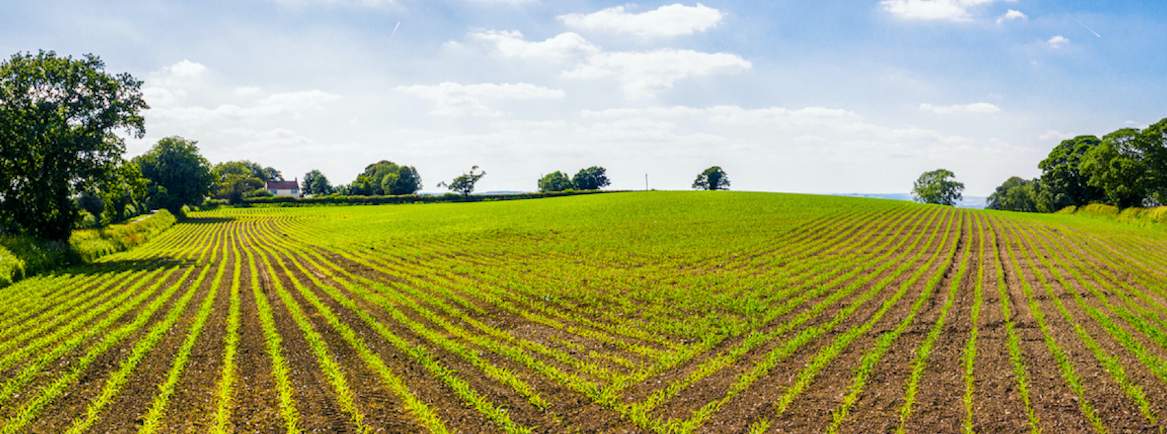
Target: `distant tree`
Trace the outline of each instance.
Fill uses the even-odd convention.
[[[412,166],[399,165],[386,159],[369,165],[365,169],[350,186],[350,195],[399,195],[414,194],[421,189],[422,181],[418,171]]]
[[[1068,206],[1079,206],[1105,199],[1105,193],[1100,189],[1090,185],[1086,177],[1081,170],[1081,163],[1085,155],[1092,149],[1101,144],[1101,140],[1095,136],[1089,135],[1084,135],[1063,141],[1050,152],[1046,159],[1039,163],[1039,167],[1042,171],[1043,202],[1047,202],[1055,211]]]
[[[116,168],[124,151],[124,140],[115,132],[122,131],[138,139],[145,134],[142,111],[148,108],[141,91],[142,82],[127,74],[110,74],[97,56],[85,55],[78,59],[59,56],[50,50],[33,53],[19,53],[0,63],[0,228],[54,240],[68,239],[78,214],[72,199],[81,192],[92,190]]]
[[[718,166],[713,166],[706,169],[697,176],[692,186],[693,189],[702,190],[728,190],[730,186],[730,181],[726,172]]]
[[[542,177],[538,182],[538,188],[540,192],[558,192],[568,190],[574,188],[574,185],[572,179],[562,172],[557,170]]]
[[[599,166],[592,166],[581,170],[575,174],[572,180],[573,187],[577,190],[598,190],[611,184],[606,175],[606,169]]]
[[[142,174],[138,165],[131,162],[122,162],[100,187],[101,196],[105,204],[106,219],[111,222],[118,222],[140,213],[145,206],[148,195],[148,188],[149,182]]]
[[[105,203],[101,196],[97,193],[92,191],[85,191],[80,194],[78,198],[78,207],[87,212],[94,218],[94,224],[101,227],[102,218],[105,207]]]
[[[1087,177],[1089,185],[1104,191],[1107,202],[1120,208],[1136,207],[1142,205],[1148,196],[1151,180],[1148,171],[1147,160],[1139,143],[1140,137],[1139,129],[1125,128],[1106,135],[1102,140],[1101,144],[1091,149],[1084,157],[1081,164],[1081,172]]]
[[[927,203],[952,206],[962,199],[962,193],[964,189],[964,184],[956,181],[954,173],[946,169],[939,169],[923,173],[914,183],[913,195],[916,201]]]
[[[481,171],[476,164],[468,172],[456,177],[448,183],[443,181],[436,185],[440,188],[447,188],[451,191],[467,196],[473,192],[476,184],[487,172]]]
[[[165,208],[177,215],[181,214],[181,210],[184,205],[198,205],[212,192],[215,180],[211,172],[210,164],[199,152],[196,141],[174,136],[161,139],[152,149],[135,159],[143,175],[150,181],[149,186],[150,205],[154,207]]]
[[[318,170],[312,170],[304,175],[303,181],[301,181],[303,193],[307,195],[325,195],[333,193],[333,188],[324,174]]]
[[[991,209],[1026,212],[1036,212],[1043,211],[1040,202],[1039,192],[1040,188],[1040,180],[1028,180],[1018,177],[1011,177],[995,190],[987,199],[987,208]]]
[[[215,180],[214,197],[220,199],[226,199],[229,203],[236,204],[242,203],[245,197],[253,196],[259,189],[265,191],[266,181],[277,181],[283,179],[276,170],[269,167],[265,168],[258,164],[250,161],[230,161],[219,163],[214,165],[211,171]]]

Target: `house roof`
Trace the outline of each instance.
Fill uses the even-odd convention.
[[[299,190],[299,186],[297,181],[266,181],[266,189],[279,190]]]

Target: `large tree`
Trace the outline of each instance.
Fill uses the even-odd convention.
[[[200,154],[196,141],[174,136],[161,139],[152,149],[135,159],[142,173],[150,182],[149,187],[150,205],[154,207],[165,208],[179,216],[184,205],[195,205],[201,203],[212,191],[215,179],[211,172],[210,163]]]
[[[256,191],[264,188],[267,181],[283,180],[276,169],[267,168],[250,161],[229,161],[213,165],[211,173],[215,180],[214,197],[228,200],[229,203],[236,204],[242,203],[245,197],[254,195]]]
[[[66,240],[78,216],[72,200],[79,193],[92,190],[116,168],[124,151],[124,141],[115,133],[121,131],[140,138],[145,134],[141,111],[149,108],[142,97],[141,82],[128,74],[111,74],[106,72],[104,63],[95,55],[85,55],[79,58],[58,55],[50,50],[34,53],[19,53],[0,64],[0,229],[29,234],[47,239]]]
[[[1146,161],[1149,202],[1155,205],[1167,205],[1167,117],[1149,126],[1141,131],[1139,141],[1139,146]]]
[[[952,206],[962,199],[962,193],[965,185],[955,180],[955,174],[947,169],[938,169],[924,173],[914,182],[913,197],[920,202]]]
[[[538,180],[538,188],[540,192],[558,192],[575,188],[571,178],[563,172],[558,170],[545,175]]]
[[[307,195],[325,195],[333,193],[333,188],[326,176],[320,170],[312,170],[304,175],[303,181],[301,181],[303,193]]]
[[[598,190],[611,184],[606,175],[606,169],[599,166],[591,166],[577,172],[572,179],[572,183],[575,189],[580,190]]]
[[[692,185],[692,189],[703,190],[728,190],[730,186],[730,181],[726,172],[719,166],[713,166],[706,169],[699,174]]]
[[[1043,200],[1056,210],[1069,206],[1079,206],[1106,199],[1103,191],[1089,184],[1086,176],[1082,174],[1081,163],[1086,154],[1102,143],[1097,136],[1085,135],[1063,141],[1050,152],[1045,160],[1039,163],[1039,167],[1042,171],[1041,180],[1043,188]]]
[[[1084,156],[1081,166],[1082,174],[1087,177],[1088,184],[1103,191],[1108,203],[1123,208],[1142,206],[1151,186],[1147,160],[1140,142],[1140,131],[1132,128],[1124,128],[1104,136],[1100,145],[1093,148]]]

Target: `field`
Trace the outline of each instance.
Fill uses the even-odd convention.
[[[756,193],[653,192],[462,204],[227,209],[197,213],[142,246],[75,268],[24,280],[0,291],[0,432],[646,432],[1163,432],[1167,412],[1167,233],[1159,228],[1077,216],[994,213],[880,200]]]

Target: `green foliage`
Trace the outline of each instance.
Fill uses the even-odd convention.
[[[141,213],[147,208],[148,190],[149,181],[142,175],[139,166],[131,162],[123,161],[99,188],[101,196],[105,203],[105,220],[111,222],[119,222]]]
[[[138,218],[128,223],[112,225],[101,229],[90,229],[74,231],[69,241],[72,248],[81,259],[91,262],[102,256],[130,249],[146,242],[172,226],[176,222],[176,218],[168,210],[157,210],[154,214]]]
[[[325,195],[332,194],[334,190],[326,176],[320,170],[312,170],[304,175],[302,182],[302,193],[306,195]]]
[[[1135,128],[1121,129],[1104,136],[1102,143],[1088,151],[1081,163],[1081,170],[1089,185],[1103,191],[1108,203],[1123,208],[1139,206],[1143,204],[1151,185],[1148,173],[1148,165],[1140,142],[1140,133]]]
[[[538,188],[540,192],[559,192],[573,189],[574,186],[571,178],[561,171],[558,170],[541,177],[538,182]]]
[[[274,168],[264,167],[254,162],[248,161],[230,161],[217,164],[212,168],[212,174],[215,179],[214,198],[227,200],[231,204],[242,204],[244,198],[254,196],[260,191],[266,192],[266,181],[282,181],[282,176]]]
[[[438,184],[439,188],[447,188],[451,191],[468,197],[473,191],[477,182],[487,173],[485,171],[481,171],[476,164],[468,172],[456,177],[448,183],[443,181]]]
[[[706,169],[697,176],[692,186],[693,189],[704,190],[728,190],[730,186],[730,181],[726,172],[718,166],[713,166]]]
[[[106,72],[104,63],[95,55],[86,55],[78,59],[48,51],[34,53],[17,53],[0,65],[0,180],[0,229],[55,240],[67,240],[77,216],[72,200],[79,192],[92,190],[116,168],[124,151],[123,139],[115,133],[122,131],[139,138],[145,134],[141,111],[149,107],[142,97],[140,81],[127,74],[112,75]]]
[[[954,173],[946,169],[939,169],[923,173],[914,183],[913,194],[916,201],[925,203],[952,206],[961,200],[964,184],[956,181]]]
[[[573,188],[579,190],[598,190],[611,184],[606,175],[606,169],[598,166],[592,166],[581,170],[574,175],[571,181]]]
[[[86,191],[81,193],[77,200],[78,207],[85,211],[96,219],[95,224],[100,227],[101,224],[101,217],[105,209],[106,205],[102,197],[95,193],[90,191]]]
[[[76,260],[76,256],[66,243],[57,241],[47,241],[28,236],[14,235],[10,236],[0,235],[0,287],[4,287],[28,276],[65,265],[71,264]]]
[[[249,205],[305,206],[324,205],[377,205],[400,204],[440,203],[453,202],[478,202],[520,200],[608,193],[616,193],[616,191],[599,191],[595,190],[587,191],[568,190],[560,192],[508,194],[496,194],[464,195],[452,193],[437,195],[364,196],[348,196],[337,194],[321,196],[299,198],[291,197],[249,197],[244,202]]]
[[[1041,181],[1037,179],[1028,180],[1017,177],[1011,177],[1000,186],[987,199],[987,209],[1027,212],[1048,212],[1049,207],[1041,202],[1042,190]]]
[[[1051,150],[1046,159],[1038,164],[1041,171],[1042,201],[1049,204],[1049,212],[1069,206],[1079,206],[1105,199],[1104,191],[1088,184],[1088,178],[1081,170],[1081,163],[1087,153],[1101,144],[1101,140],[1091,135],[1084,135],[1063,141]]]
[[[401,165],[385,160],[367,166],[363,172],[349,186],[343,186],[342,194],[351,195],[366,195],[370,196],[389,195],[405,195],[414,194],[422,188],[422,181],[418,172],[414,167]]]
[[[164,208],[176,215],[182,215],[183,205],[199,205],[212,191],[215,179],[211,171],[210,163],[200,154],[196,141],[173,136],[162,139],[146,153],[134,159],[145,178],[149,180],[149,198],[150,206],[156,208]]]

